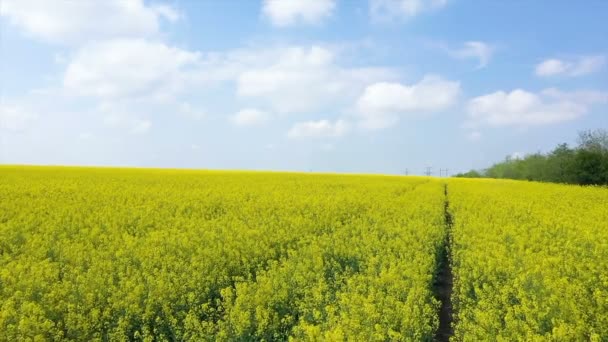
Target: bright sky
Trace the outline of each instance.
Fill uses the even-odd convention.
[[[177,0],[169,1],[117,0],[0,0],[0,163],[140,166],[392,173],[422,174],[427,166],[450,169],[450,173],[484,167],[509,155],[545,151],[562,142],[574,143],[579,129],[608,128],[608,0],[491,1],[483,0]]]

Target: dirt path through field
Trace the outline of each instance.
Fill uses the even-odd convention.
[[[435,336],[435,341],[448,341],[453,332],[452,323],[453,317],[451,297],[453,288],[453,277],[451,265],[450,242],[451,244],[451,231],[453,223],[453,219],[449,211],[448,188],[446,183],[444,190],[445,199],[444,206],[444,210],[446,229],[446,233],[443,246],[440,251],[438,269],[435,280],[434,285],[436,297],[441,303],[439,314],[439,327]]]

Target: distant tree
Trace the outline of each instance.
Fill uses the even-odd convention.
[[[480,177],[499,178],[566,183],[589,185],[593,184],[608,185],[608,131],[604,129],[581,131],[578,138],[578,146],[573,149],[564,143],[557,146],[554,150],[547,154],[537,153],[527,155],[522,158],[515,158],[508,156],[501,162],[495,164],[482,172],[472,171],[455,176],[476,178]]]
[[[603,129],[597,129],[595,130],[590,130],[579,132],[578,142],[580,147],[578,148],[593,151],[600,151],[608,154],[608,131]]]
[[[599,184],[608,184],[608,164],[606,156],[598,151],[583,149],[577,151],[575,158],[575,167],[574,172],[576,183],[584,185]]]
[[[522,160],[520,161],[519,166],[521,177],[520,179],[523,179],[531,181],[550,181],[549,179],[547,162],[548,157],[539,152],[534,154],[528,155]]]
[[[592,130],[588,130],[579,133],[579,145],[576,153],[574,167],[575,181],[580,184],[608,184],[608,131],[602,129]]]
[[[454,175],[454,177],[467,178],[479,178],[483,177],[483,173],[482,175],[479,171],[473,170],[463,173],[461,173]]]
[[[571,149],[565,142],[557,146],[547,157],[547,181],[562,183],[573,183],[577,181],[574,175],[575,157],[575,150]]]

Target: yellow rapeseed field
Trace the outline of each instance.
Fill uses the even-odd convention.
[[[445,237],[442,184],[423,178],[272,173],[80,168],[1,167],[0,176],[0,341],[32,340],[280,340],[291,338],[302,340],[418,340],[431,338],[438,325],[436,314],[438,305],[430,286],[436,264],[435,252]]]
[[[584,187],[500,180],[466,180],[450,180],[448,198],[454,221],[452,232],[452,251],[455,282],[453,300],[457,314],[455,340],[474,341],[488,340],[511,341],[608,341],[608,188]]]
[[[556,340],[607,340],[608,332],[608,189],[493,180],[468,180],[388,176],[186,170],[4,166],[0,168],[0,341],[74,340],[79,341],[207,341],[294,340],[341,341],[433,340],[440,323],[436,284],[442,250],[448,249],[455,282],[452,295],[454,340]]]

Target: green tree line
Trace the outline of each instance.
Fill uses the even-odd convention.
[[[608,185],[608,131],[602,129],[579,132],[577,147],[571,147],[565,143],[559,144],[549,153],[539,153],[529,154],[521,158],[506,157],[504,161],[495,164],[485,170],[473,170],[455,175],[455,177],[480,178],[504,178],[522,180],[550,182],[586,185]]]

